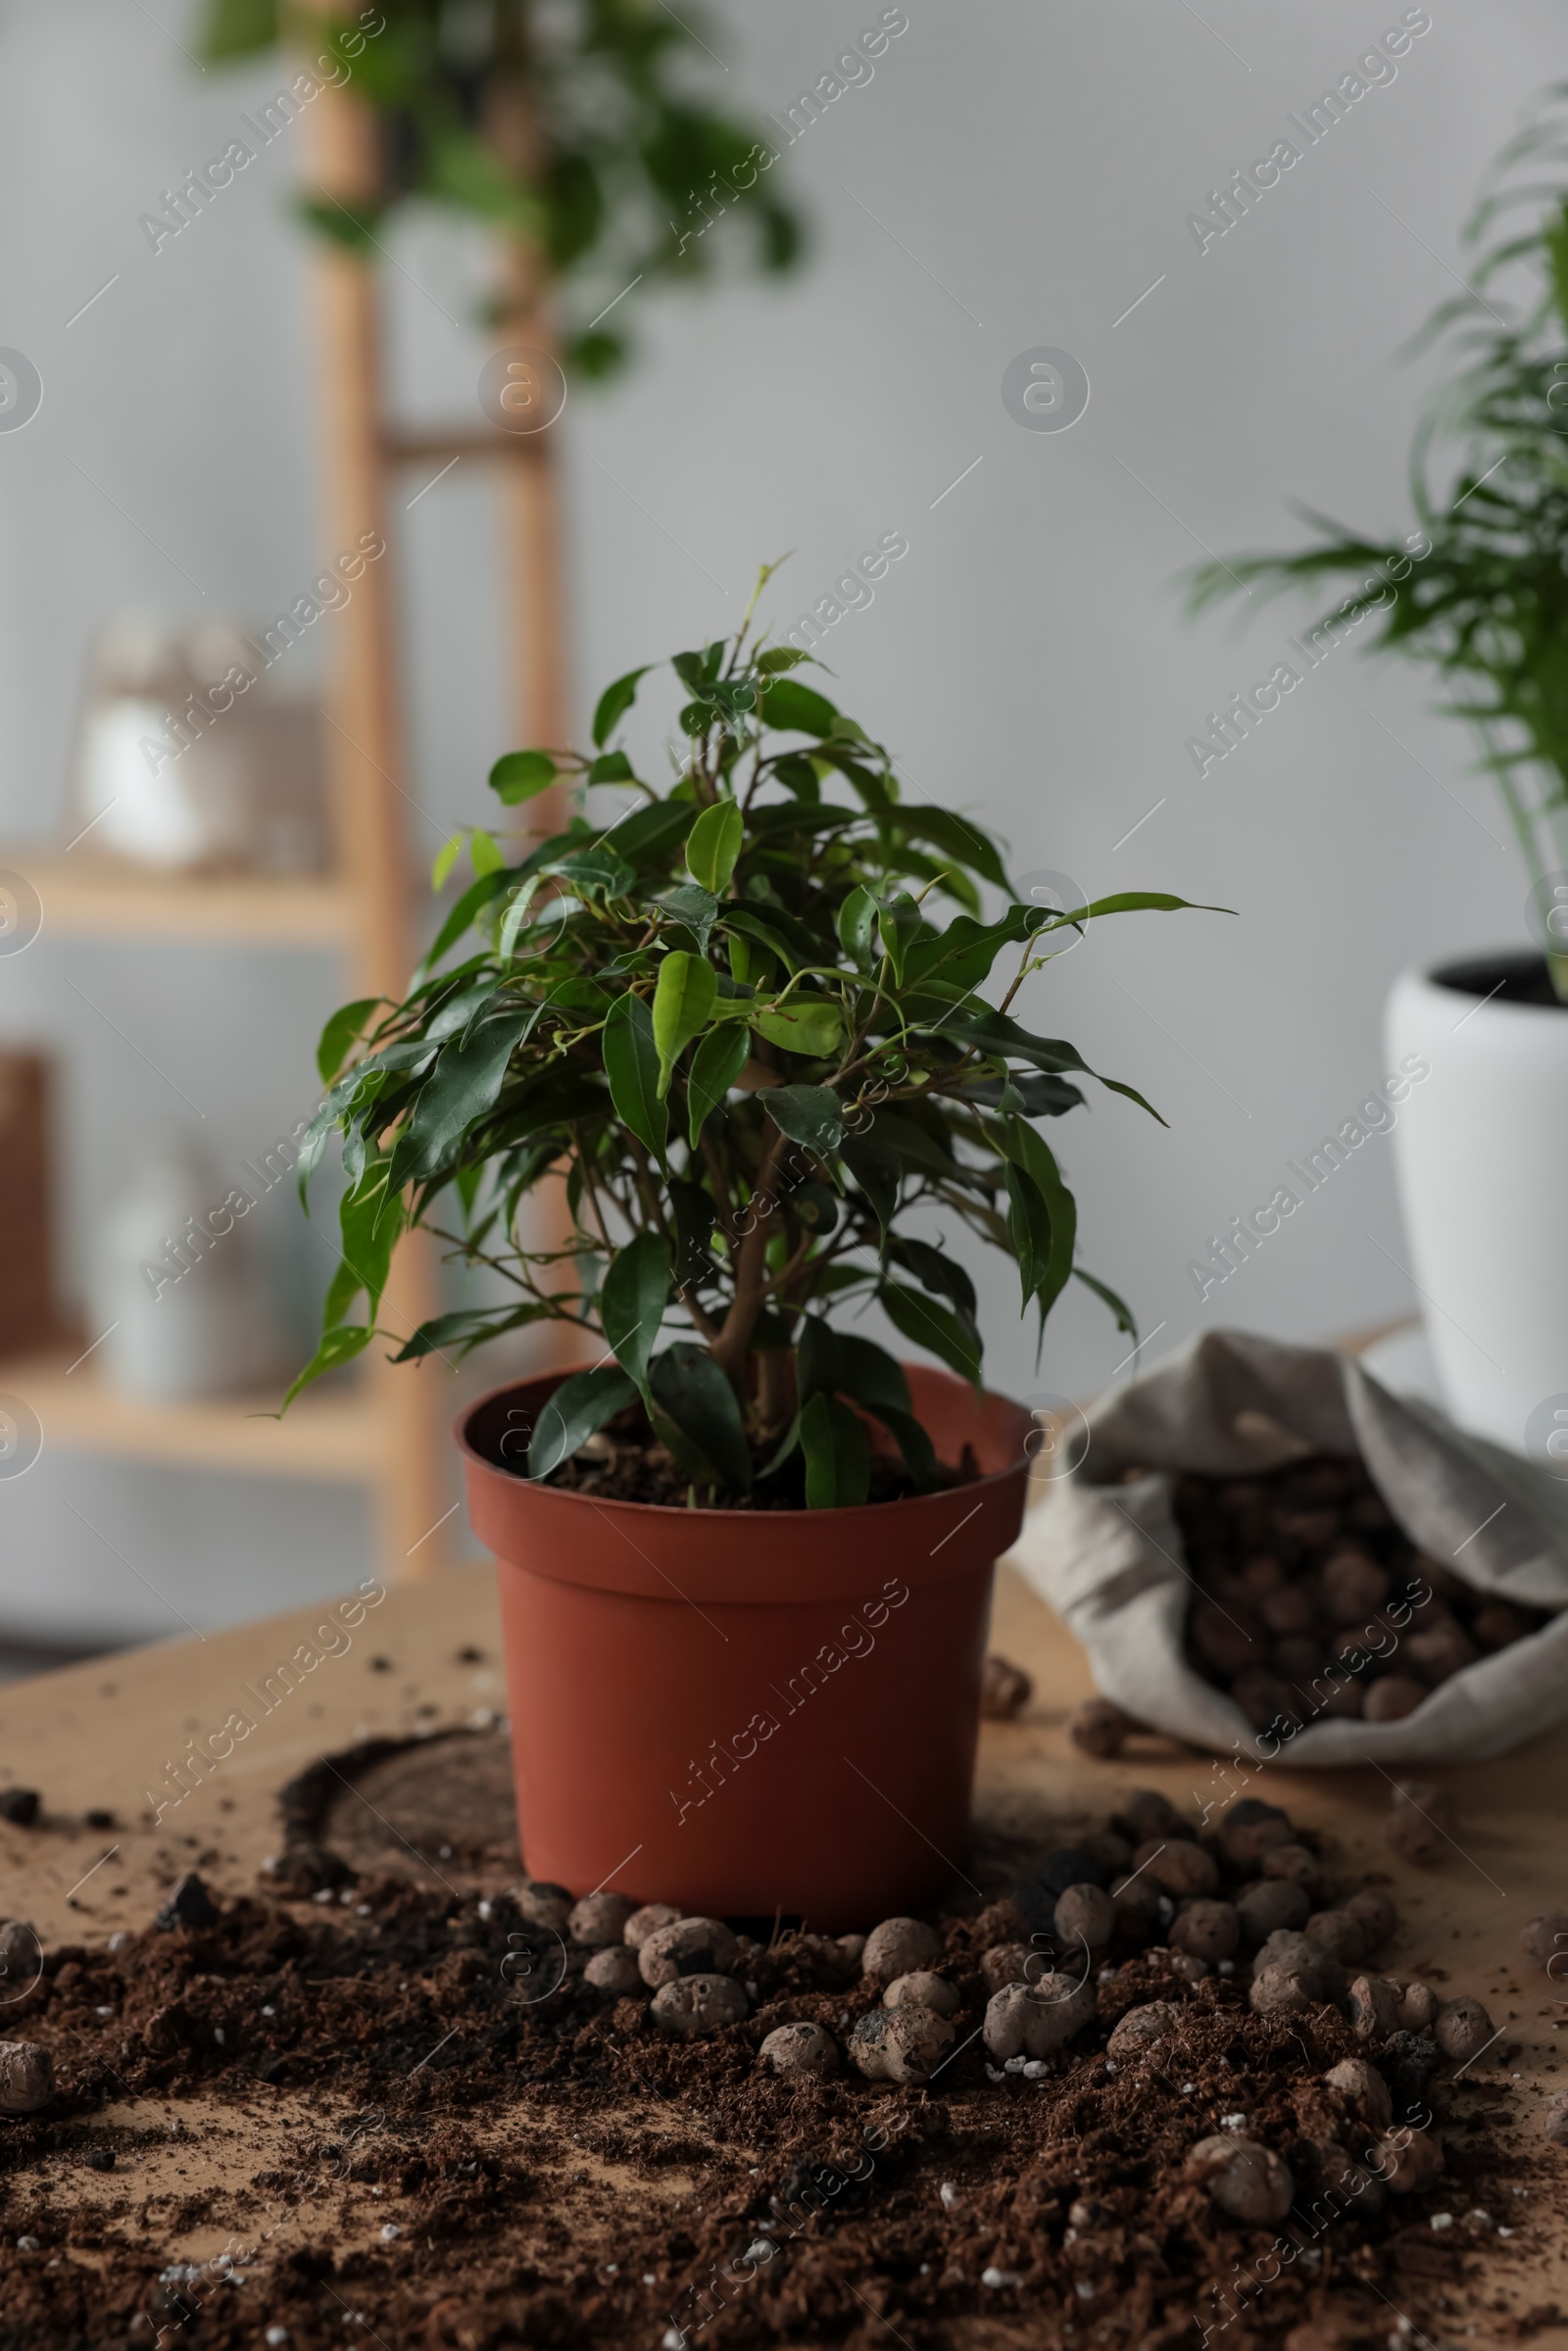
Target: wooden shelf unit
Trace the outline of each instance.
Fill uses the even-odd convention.
[[[346,960],[345,995],[402,997],[414,959],[413,882],[403,815],[406,803],[396,536],[390,525],[391,477],[409,467],[456,458],[501,462],[500,506],[515,610],[512,671],[517,741],[561,742],[565,728],[554,437],[466,428],[403,430],[388,421],[384,401],[380,286],[371,266],[326,245],[315,254],[323,541],[347,547],[368,530],[382,534],[389,554],[365,574],[329,635],[326,763],[341,867],[330,876],[161,875],[80,849],[0,853],[0,861],[29,878],[42,904],[42,935],[336,952]],[[460,1400],[450,1386],[391,1365],[370,1348],[353,1387],[306,1396],[278,1422],[273,1397],[167,1404],[125,1398],[105,1387],[91,1362],[64,1349],[0,1364],[0,1384],[27,1397],[50,1445],[224,1473],[367,1484],[376,1504],[383,1572],[389,1579],[429,1574],[450,1560],[448,1423]],[[376,192],[379,139],[372,115],[348,87],[325,91],[311,112],[309,180],[348,204]],[[417,1235],[401,1246],[379,1317],[393,1333],[409,1333],[438,1302],[433,1247]],[[549,346],[544,320],[528,316],[528,343]],[[514,254],[507,261],[514,286],[528,277]]]

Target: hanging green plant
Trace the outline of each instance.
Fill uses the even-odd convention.
[[[652,0],[574,0],[564,8],[527,0],[377,0],[374,8],[323,15],[283,0],[206,0],[201,48],[209,61],[243,60],[279,45],[298,46],[303,62],[326,53],[383,121],[383,195],[355,209],[306,197],[302,208],[319,232],[368,253],[393,209],[416,197],[467,213],[537,255],[555,285],[565,363],[591,377],[612,372],[628,355],[623,313],[611,323],[596,322],[606,304],[662,282],[698,280],[714,269],[732,214],[749,228],[751,262],[767,272],[788,269],[801,253],[801,220],[769,176],[778,155],[764,129],[716,105],[702,92],[716,66],[684,6],[678,16]]]
[[[1057,913],[1015,898],[995,838],[953,808],[905,801],[888,751],[795,671],[807,656],[750,639],[751,612],[735,637],[673,657],[685,748],[677,780],[662,792],[640,778],[614,738],[649,670],[621,677],[599,699],[589,752],[524,750],[498,760],[489,780],[504,808],[524,808],[553,785],[630,787],[641,800],[608,828],[582,815],[514,857],[489,828],[463,835],[437,862],[441,882],[466,843],[475,877],[450,910],[404,1002],[351,1004],[326,1024],[318,1060],[327,1093],[301,1150],[302,1192],[335,1129],[343,1135],[342,1265],[326,1300],[321,1346],[290,1394],[369,1347],[395,1245],[422,1225],[467,1266],[489,1268],[512,1296],[434,1318],[398,1345],[396,1360],[459,1356],[501,1334],[551,1319],[583,1327],[601,1363],[564,1381],[532,1435],[528,1474],[549,1477],[616,1414],[639,1416],[697,1495],[840,1505],[873,1497],[867,1417],[898,1446],[905,1492],[946,1481],[897,1360],[839,1318],[876,1303],[904,1339],[979,1387],[983,1353],[971,1278],[932,1230],[933,1210],[1012,1257],[1040,1328],[1070,1281],[1086,1283],[1132,1334],[1126,1305],[1076,1261],[1076,1204],[1038,1123],[1078,1107],[1090,1067],[1071,1044],[1025,1028],[1011,1009],[1025,982],[1101,916],[1188,905],[1170,895],[1129,891]],[[528,1246],[518,1210],[547,1176],[563,1177],[571,1235],[555,1249]],[[1097,1080],[1148,1111],[1131,1086]]]

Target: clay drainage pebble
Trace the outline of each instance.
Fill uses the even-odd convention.
[[[968,1864],[990,1892],[928,1917],[864,1921],[865,1934],[828,1935],[534,1883],[481,1898],[366,1878],[319,1907],[285,1870],[252,1899],[182,1880],[157,1921],[108,1948],[49,1948],[0,2045],[0,2237],[7,2271],[7,2341],[204,2346],[380,2339],[391,2351],[608,2351],[626,2342],[773,2350],[898,2339],[917,2350],[1168,2351],[1210,2337],[1242,2351],[1370,2351],[1388,2340],[1392,2300],[1434,2342],[1457,2331],[1441,2297],[1482,2244],[1506,2265],[1522,2248],[1483,2215],[1518,2211],[1495,2131],[1445,2129],[1494,2099],[1503,2058],[1492,2019],[1464,1985],[1382,1972],[1400,1927],[1383,1885],[1357,1887],[1277,1808],[1252,1801],[1199,1836],[1162,1796],[1040,1853],[1010,1884],[983,1853]],[[252,2248],[212,2301],[214,2284],[183,2247],[227,2239]],[[1548,2163],[1568,2136],[1568,2100],[1550,2103],[1535,2142]],[[1287,2240],[1298,2248],[1246,2302],[1237,2278]],[[227,2133],[244,2151],[222,2186],[203,2151]],[[1547,1967],[1564,1929],[1556,1918],[1531,1929],[1528,1950]]]

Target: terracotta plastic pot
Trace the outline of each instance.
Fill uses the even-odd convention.
[[[1023,1408],[930,1368],[908,1366],[913,1406],[947,1460],[970,1444],[983,1476],[951,1492],[856,1509],[775,1512],[691,1510],[605,1500],[531,1482],[504,1464],[523,1460],[536,1413],[565,1373],[497,1390],[465,1414],[457,1429],[474,1530],[497,1555],[521,1842],[529,1874],[582,1893],[603,1888],[716,1916],[803,1916],[817,1930],[845,1930],[925,1904],[963,1868],[994,1563],[1020,1531],[1032,1420]]]

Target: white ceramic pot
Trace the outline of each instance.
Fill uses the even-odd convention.
[[[1568,1423],[1568,1007],[1509,999],[1514,983],[1542,967],[1538,955],[1510,952],[1401,974],[1387,1004],[1386,1042],[1392,1067],[1419,1054],[1431,1067],[1402,1103],[1394,1141],[1411,1271],[1420,1290],[1427,1336],[1446,1403],[1456,1423],[1514,1451],[1536,1454]]]

